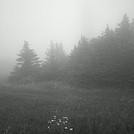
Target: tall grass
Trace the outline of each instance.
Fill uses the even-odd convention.
[[[101,89],[88,89],[74,88],[67,84],[59,82],[48,82],[44,83],[39,83],[37,84],[33,83],[25,85],[4,85],[0,87],[0,134],[134,134],[134,95],[133,91],[129,90]],[[66,120],[62,118],[66,116]]]

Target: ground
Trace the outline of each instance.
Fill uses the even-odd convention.
[[[22,86],[10,85],[1,85],[0,88],[0,134],[134,134],[134,89],[117,89],[109,88],[105,89],[97,88],[81,88],[73,87],[69,85],[58,82],[46,82],[46,83],[21,85]]]

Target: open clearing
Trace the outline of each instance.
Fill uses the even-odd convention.
[[[73,88],[68,85],[56,82],[48,82],[48,83],[36,85],[16,86],[0,86],[0,134],[60,134],[64,133],[71,134],[130,134],[134,133],[134,90],[104,89],[87,89]]]

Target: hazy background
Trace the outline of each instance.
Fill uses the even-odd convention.
[[[133,9],[134,1],[132,0],[0,0],[0,71],[0,77],[4,75],[8,75],[15,62],[16,55],[22,48],[25,39],[31,44],[31,48],[35,49],[39,56],[42,58],[45,56],[45,51],[50,44],[51,39],[55,42],[61,42],[68,54],[73,47],[73,45],[77,43],[81,35],[86,35],[89,39],[100,34],[105,28],[108,23],[113,29],[122,18],[124,13],[127,13],[130,18],[134,18],[134,7]]]

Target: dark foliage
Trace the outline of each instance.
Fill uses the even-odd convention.
[[[33,50],[29,48],[27,41],[25,43],[22,50],[18,56],[17,60],[17,64],[14,71],[11,74],[10,81],[25,80],[32,80],[38,71],[40,70],[40,73],[38,77],[38,81],[53,80],[67,80],[72,83],[76,85],[84,85],[88,86],[90,85],[113,86],[117,87],[120,86],[133,86],[134,80],[134,24],[134,20],[130,21],[125,13],[122,20],[114,30],[110,29],[108,25],[103,33],[99,36],[90,40],[83,36],[81,38],[77,45],[75,45],[72,51],[68,57],[65,53],[62,44],[54,43],[51,41],[50,47],[46,50],[46,56],[44,61],[40,69],[40,64],[39,59]]]
[[[9,79],[10,82],[17,83],[23,83],[33,81],[38,78],[36,78],[37,76],[38,73],[39,75],[40,67],[40,63],[39,59],[33,49],[30,49],[29,46],[28,42],[25,41],[23,47],[23,48],[18,55],[18,58],[16,59],[17,63],[14,70],[11,74],[10,78]]]
[[[134,65],[134,38],[133,40],[134,34],[134,29],[133,20],[130,24],[128,16],[125,14],[122,21],[121,22],[115,30],[111,30],[108,25],[102,35],[97,38],[92,39],[89,43],[85,37],[81,38],[78,44],[73,50],[70,56],[69,65],[70,69],[69,70],[70,77],[77,83],[81,85],[85,84],[86,85],[97,84],[113,86],[122,86],[120,85],[132,86],[134,81],[134,69],[133,71]]]
[[[56,44],[51,41],[50,47],[47,49],[46,53],[46,57],[43,63],[42,68],[42,79],[45,80],[57,80],[62,78],[60,77],[63,77],[65,71],[65,67],[67,62],[67,57],[64,51],[63,47],[61,43],[60,44],[56,43]]]

